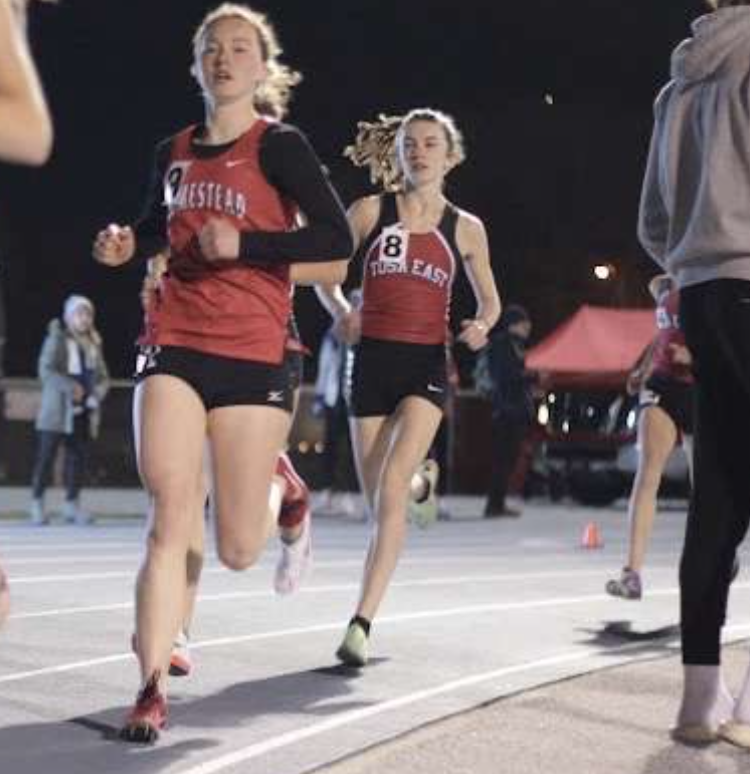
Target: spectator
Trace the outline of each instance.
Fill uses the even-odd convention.
[[[532,326],[527,312],[522,306],[511,304],[505,310],[498,325],[491,334],[489,343],[482,356],[486,359],[486,370],[479,365],[477,373],[485,372],[486,385],[492,405],[491,476],[484,516],[488,518],[520,516],[520,511],[507,506],[506,499],[510,479],[519,459],[524,439],[533,422],[534,408],[532,393],[533,378],[525,370],[525,353]]]
[[[51,322],[39,357],[38,370],[42,388],[41,404],[37,418],[38,444],[32,484],[33,494],[30,512],[31,522],[38,525],[48,524],[49,519],[44,507],[44,496],[53,463],[61,442],[65,448],[64,480],[66,495],[63,514],[66,521],[82,524],[92,519],[80,506],[79,497],[84,479],[87,447],[98,434],[101,404],[108,390],[109,381],[107,368],[103,357],[101,337],[94,326],[94,306],[90,300],[80,295],[72,295],[65,301],[62,324],[57,318]]]

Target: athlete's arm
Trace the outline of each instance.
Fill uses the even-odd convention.
[[[0,0],[0,158],[6,161],[35,165],[42,165],[50,155],[53,138],[52,123],[39,78],[26,40],[25,21],[26,2]]]
[[[330,285],[343,283],[347,277],[348,260],[292,264],[290,268],[290,279],[292,283],[302,286],[312,286],[320,283]]]
[[[334,283],[321,283],[316,284],[315,289],[318,299],[334,320],[341,338],[348,344],[353,344],[359,339],[361,324],[359,311],[353,308],[345,296],[340,282]],[[355,253],[359,250],[377,223],[380,212],[381,201],[379,196],[368,196],[354,202],[346,213],[354,240]]]
[[[494,326],[499,318],[501,310],[501,304],[491,266],[487,235],[482,220],[461,211],[456,230],[456,242],[463,259],[463,264],[474,294],[477,306],[475,318],[461,321],[462,331],[457,339],[475,351],[486,345],[489,332]]]
[[[164,201],[163,181],[170,156],[171,140],[166,140],[157,146],[146,198],[141,214],[134,227],[111,224],[97,234],[92,251],[95,259],[99,262],[112,267],[120,266],[130,261],[136,256],[140,259],[150,257],[168,250],[167,226],[167,211]]]
[[[209,260],[229,260],[238,259],[251,264],[322,262],[348,260],[352,252],[352,237],[341,202],[329,182],[317,157],[304,136],[295,128],[283,124],[266,130],[260,150],[260,162],[262,170],[269,181],[282,195],[295,203],[305,217],[305,226],[293,231],[247,231],[238,233],[227,220],[213,219],[207,223],[200,235],[201,252]]]

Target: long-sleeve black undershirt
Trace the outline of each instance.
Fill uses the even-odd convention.
[[[305,216],[305,226],[292,231],[243,231],[240,238],[240,261],[253,264],[317,262],[348,259],[353,249],[353,240],[343,207],[338,196],[329,182],[317,157],[304,135],[297,128],[284,124],[273,124],[263,134],[259,151],[259,160],[262,172],[279,193],[293,201]],[[137,253],[140,258],[152,255],[167,246],[167,210],[163,202],[163,181],[170,160],[172,139],[160,143],[156,150],[152,177],[143,213],[136,225]],[[205,145],[193,140],[191,149],[198,157],[211,158],[226,152],[235,142],[219,145]]]

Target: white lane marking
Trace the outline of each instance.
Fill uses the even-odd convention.
[[[265,741],[255,743],[180,771],[179,774],[214,774],[281,748],[290,746],[315,736],[382,714],[476,685],[501,679],[525,672],[560,666],[639,649],[644,643],[629,643],[615,648],[589,649],[562,654],[472,675],[371,705],[367,707],[349,711],[326,720],[303,728],[281,734]],[[750,624],[726,628],[750,630]]]
[[[12,551],[17,550],[49,551],[70,550],[75,550],[80,551],[84,546],[81,542],[69,543],[56,543],[52,542],[48,543],[35,542],[29,543],[17,543],[0,538],[0,548],[3,554],[6,558],[11,556]],[[135,540],[127,542],[96,541],[89,536],[86,536],[85,546],[94,549],[107,548],[105,549],[124,548],[137,549],[142,548],[142,541]]]
[[[601,570],[587,570],[585,571],[568,571],[487,575],[448,576],[398,581],[391,582],[390,587],[399,588],[442,586],[465,584],[525,581],[556,579],[569,579],[592,576],[597,577],[601,576]],[[15,613],[10,616],[8,620],[21,620],[133,609],[133,602],[120,602],[107,604],[87,606],[81,606]],[[198,595],[197,601],[202,602],[257,598],[277,598],[277,594],[270,589]],[[302,587],[298,593],[302,594],[347,592],[359,590],[359,583],[335,584]],[[652,569],[652,574],[659,572],[659,569]]]
[[[83,580],[103,580],[135,577],[133,570],[94,573],[65,573],[35,576],[31,575],[15,575],[9,572],[9,583],[14,584],[32,584],[52,582],[71,582]],[[464,555],[454,553],[448,556],[421,556],[413,554],[400,560],[398,567],[440,564],[440,566],[479,562],[497,565],[514,554],[503,555],[497,554],[480,555],[468,553]],[[315,561],[315,568],[331,569],[362,566],[362,559],[342,559],[338,560]],[[231,576],[235,574],[218,565],[211,565],[204,568],[204,574],[225,573]],[[591,559],[602,559],[601,571],[606,572],[611,571],[611,567],[604,563],[610,561],[612,557],[599,553]],[[264,559],[248,571],[274,566],[274,559]],[[676,557],[676,554],[661,554],[650,552],[650,557],[654,559],[660,556]],[[572,553],[561,558],[573,562],[577,559],[577,554]],[[134,566],[143,557],[139,554],[134,560]],[[10,566],[12,562],[3,560],[3,566]],[[530,560],[541,558],[536,556],[529,556]],[[666,568],[654,568],[655,571]]]
[[[602,594],[577,597],[562,597],[524,602],[488,604],[387,616],[378,619],[378,625],[430,619],[437,619],[455,616],[529,610],[567,605],[587,604],[613,600],[610,596]],[[196,650],[301,635],[337,630],[345,625],[345,620],[317,625],[191,642],[191,648]],[[4,675],[0,675],[0,684],[14,682],[29,678],[73,671],[134,658],[133,653],[125,653],[83,661]],[[679,594],[679,588],[669,588],[651,591],[649,596],[667,596]],[[734,590],[750,588],[750,584],[733,584]]]
[[[9,570],[17,566],[36,565],[62,565],[67,563],[74,564],[86,564],[128,562],[134,564],[139,563],[142,559],[142,553],[135,553],[130,555],[120,554],[108,554],[75,556],[15,557],[10,554],[5,554],[2,561],[4,567]]]

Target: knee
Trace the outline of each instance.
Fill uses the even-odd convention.
[[[255,564],[258,560],[262,551],[262,546],[253,544],[242,544],[234,542],[220,540],[217,547],[217,553],[220,560],[224,566],[233,571],[241,571],[247,569]]]

